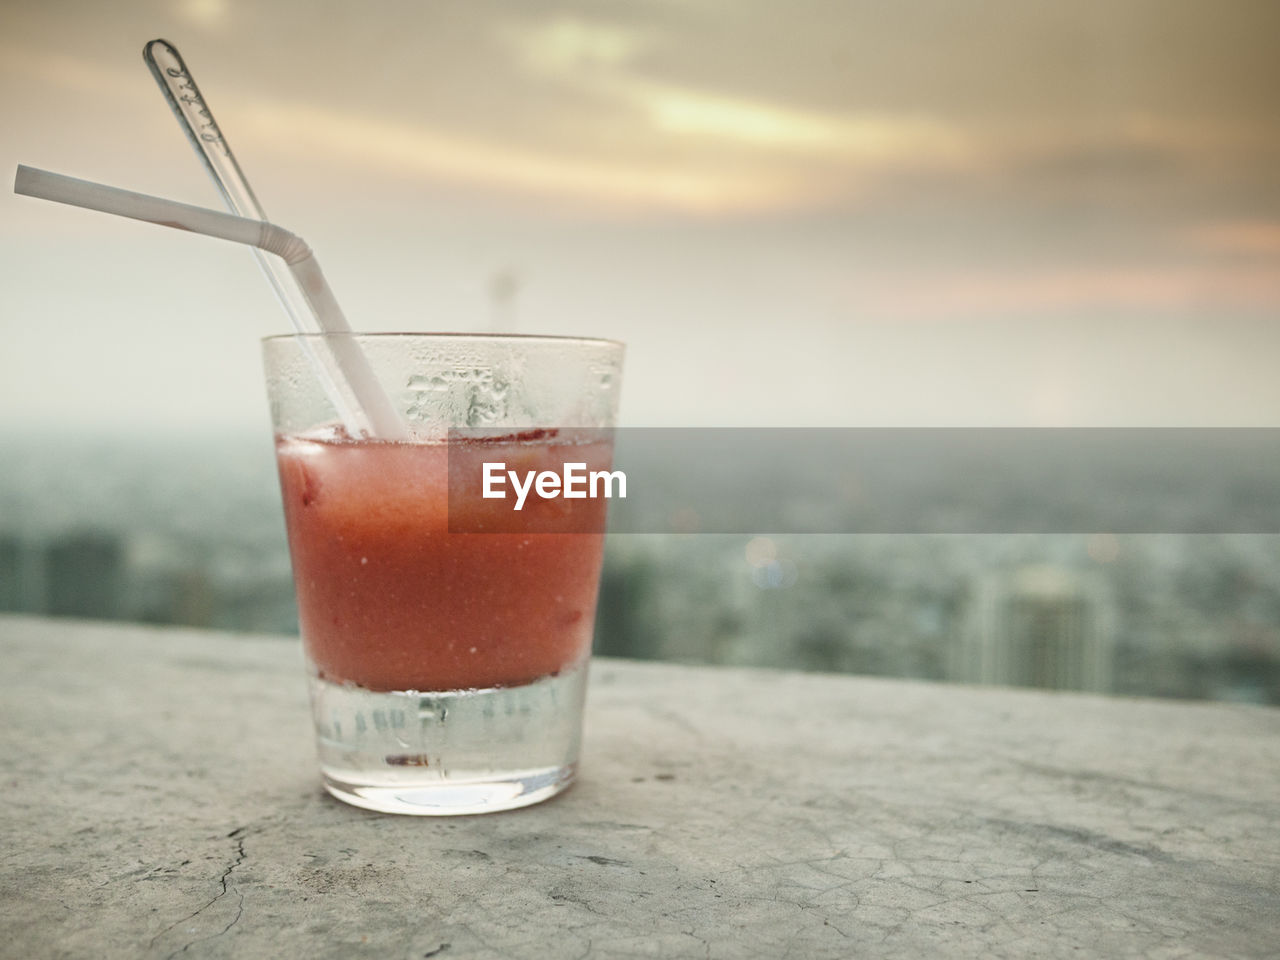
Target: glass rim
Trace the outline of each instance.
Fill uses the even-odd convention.
[[[380,331],[374,332],[344,331],[340,332],[316,332],[275,334],[262,337],[260,342],[266,345],[294,340],[315,341],[321,342],[342,337],[387,340],[399,338],[423,340],[448,340],[544,342],[558,344],[576,343],[586,345],[625,348],[626,344],[622,341],[612,339],[566,335],[472,332],[432,332]]]

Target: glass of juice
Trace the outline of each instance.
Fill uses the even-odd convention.
[[[600,499],[535,500],[513,513],[511,501],[459,495],[459,478],[478,477],[486,461],[520,471],[560,470],[566,461],[609,470],[624,347],[613,341],[574,338],[456,334],[318,334],[267,338],[263,347],[280,479],[324,787],[339,800],[383,812],[436,815],[492,812],[533,804],[566,789],[575,775],[602,551],[605,504]],[[354,339],[409,431],[407,440],[352,436],[321,387],[311,356],[328,352],[336,336]]]

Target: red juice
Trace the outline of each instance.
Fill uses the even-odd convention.
[[[404,690],[441,691],[525,684],[582,662],[589,653],[602,552],[604,503],[600,500],[528,500],[520,513],[511,514],[513,500],[481,500],[478,494],[452,504],[456,528],[460,510],[472,511],[467,529],[482,528],[485,511],[501,520],[498,533],[449,533],[449,458],[463,459],[478,477],[480,461],[501,461],[514,470],[560,470],[564,460],[586,462],[589,469],[608,469],[611,452],[606,442],[578,443],[559,438],[553,430],[493,439],[431,442],[356,441],[319,434],[277,438],[277,454],[302,634],[307,654],[323,680],[379,691]]]

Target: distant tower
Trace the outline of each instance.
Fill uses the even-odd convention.
[[[514,267],[507,266],[497,271],[489,279],[490,319],[490,331],[495,332],[513,332],[516,326],[516,301],[522,285],[522,278]]]
[[[958,643],[953,647],[950,668],[951,679],[973,682],[1107,693],[1112,687],[1115,638],[1114,615],[1109,597],[1099,580],[1056,565],[1031,565],[987,575],[979,582]]]

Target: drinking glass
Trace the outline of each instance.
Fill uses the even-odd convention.
[[[510,809],[542,801],[565,789],[575,777],[603,542],[604,503],[588,500],[538,501],[515,513],[510,502],[458,495],[460,470],[475,476],[486,461],[525,471],[560,470],[565,460],[608,470],[624,347],[613,341],[574,338],[449,334],[319,334],[267,337],[263,355],[323,785],[338,800],[394,814],[469,814]],[[309,354],[332,351],[337,336],[355,341],[408,429],[408,440],[350,436],[318,381]]]

